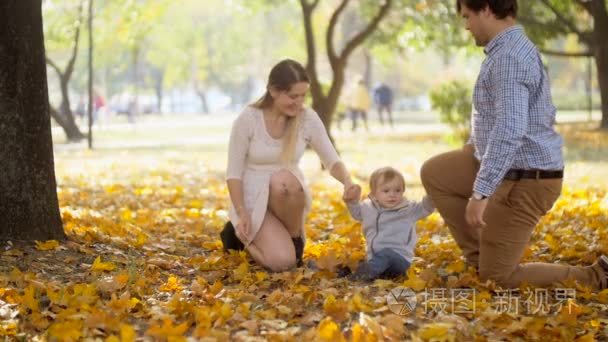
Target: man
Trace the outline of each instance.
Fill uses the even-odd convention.
[[[379,119],[381,124],[384,125],[383,115],[383,111],[387,111],[388,120],[392,128],[393,126],[392,111],[393,93],[389,86],[383,83],[378,87],[377,87],[374,93],[374,100],[377,106],[378,113]]]
[[[467,264],[477,268],[482,282],[489,279],[504,287],[516,287],[525,282],[537,286],[545,286],[568,279],[573,279],[600,289],[607,288],[608,258],[602,255],[592,266],[571,266],[543,263],[519,264],[535,226],[543,215],[552,208],[561,191],[563,174],[562,139],[554,129],[555,111],[551,98],[548,78],[536,47],[526,36],[521,26],[516,24],[517,0],[457,0],[457,8],[478,46],[483,46],[486,56],[474,88],[473,101],[472,133],[468,143],[462,149],[433,157],[424,164],[421,171],[422,182],[464,254]]]

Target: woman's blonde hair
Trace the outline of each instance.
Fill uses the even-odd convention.
[[[370,188],[370,192],[373,193],[380,184],[391,181],[396,178],[400,180],[405,191],[405,180],[403,176],[399,171],[392,167],[388,166],[377,169],[371,174],[369,182]]]
[[[260,109],[265,109],[273,104],[273,99],[270,93],[270,89],[284,92],[289,91],[294,84],[301,82],[309,83],[309,79],[305,69],[301,64],[296,61],[290,59],[286,59],[281,61],[272,68],[269,75],[267,85],[267,89],[264,95],[251,106]],[[286,128],[284,139],[285,143],[281,152],[281,161],[288,166],[294,163],[297,140],[298,132],[302,123],[303,113],[300,113],[287,119]]]

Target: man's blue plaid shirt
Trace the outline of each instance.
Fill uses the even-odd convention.
[[[562,138],[554,129],[556,110],[552,103],[548,76],[543,66],[540,55],[533,43],[528,39],[521,26],[517,25],[503,31],[487,44],[484,50],[487,56],[483,63],[474,89],[473,102],[472,132],[469,142],[475,145],[475,157],[482,163],[472,190],[486,196],[492,195],[509,169],[550,170],[563,170]]]

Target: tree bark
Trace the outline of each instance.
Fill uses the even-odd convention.
[[[44,240],[65,238],[57,199],[49,109],[41,8],[41,0],[0,0],[0,195],[0,240]]]

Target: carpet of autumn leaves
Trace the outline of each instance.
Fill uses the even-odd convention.
[[[574,283],[561,284],[548,289],[536,289],[524,286],[517,292],[506,292],[489,283],[481,283],[473,270],[465,267],[460,252],[437,213],[419,223],[417,257],[407,276],[393,281],[379,280],[372,283],[351,282],[335,276],[334,269],[340,264],[355,266],[364,256],[364,245],[358,224],[351,220],[340,198],[340,187],[325,174],[310,175],[314,195],[313,208],[308,218],[305,259],[317,264],[281,273],[269,273],[252,262],[245,252],[223,252],[218,234],[227,218],[228,197],[222,173],[202,166],[168,161],[135,171],[119,166],[84,169],[80,172],[60,172],[58,193],[67,241],[40,241],[33,244],[14,242],[2,243],[0,253],[0,335],[9,340],[181,341],[194,340],[279,341],[302,340],[355,341],[409,340],[418,341],[505,341],[528,340],[551,341],[606,341],[608,333],[608,290],[598,292]],[[582,186],[578,188],[566,187],[552,211],[542,220],[525,255],[527,261],[545,261],[589,265],[602,253],[608,254],[608,193],[605,187]],[[412,313],[403,316],[387,304],[387,295],[397,286],[412,289],[416,294],[417,305]],[[407,190],[413,198],[422,194],[418,184]]]
[[[228,195],[221,170],[225,164],[225,145],[199,153],[176,150],[60,153],[56,159],[59,201],[68,241],[8,242],[0,243],[0,334],[5,340],[42,341],[171,341],[218,340],[253,341],[270,340],[381,341],[402,340],[425,341],[608,341],[608,290],[598,292],[578,284],[564,283],[545,290],[524,286],[517,292],[507,292],[489,283],[481,283],[473,270],[465,267],[460,252],[437,213],[419,222],[417,256],[407,278],[362,283],[336,278],[334,271],[338,264],[354,267],[364,256],[364,244],[359,225],[351,220],[341,200],[338,184],[319,171],[317,158],[309,158],[313,167],[305,170],[313,188],[313,208],[307,220],[306,261],[316,264],[281,273],[270,273],[251,262],[246,253],[223,252],[218,233],[227,219]],[[608,188],[602,175],[606,175],[605,152],[608,148],[608,135],[569,126],[564,130],[569,181],[553,210],[540,222],[524,257],[526,261],[543,261],[582,265],[590,265],[601,254],[608,254]],[[396,134],[383,137],[341,137],[349,166],[362,185],[373,168],[388,163],[404,171],[411,199],[423,196],[417,175],[421,160],[448,147],[431,143],[433,137]],[[400,286],[415,291],[416,307],[409,315],[399,315],[404,305],[388,305],[387,295]],[[376,163],[366,162],[372,153]]]

